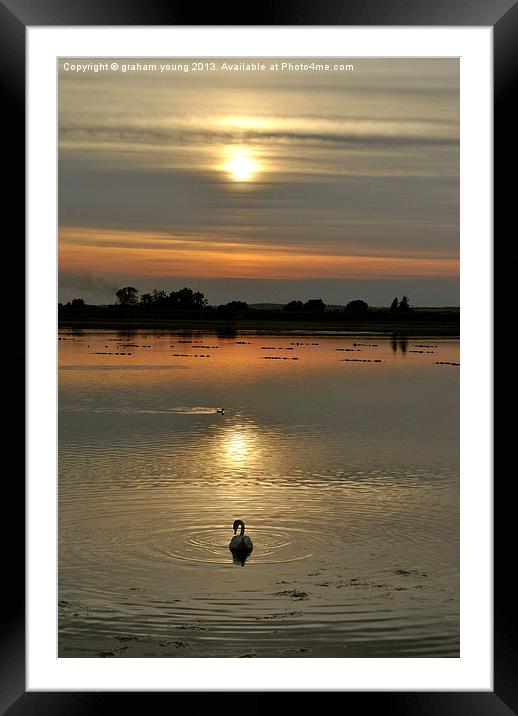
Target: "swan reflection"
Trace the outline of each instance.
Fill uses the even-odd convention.
[[[243,566],[250,555],[250,552],[246,553],[247,552],[239,553],[236,552],[232,554],[233,565],[234,564]]]

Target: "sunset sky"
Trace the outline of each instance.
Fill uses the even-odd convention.
[[[113,303],[115,290],[127,284],[146,292],[156,287],[171,291],[187,286],[203,292],[211,304],[237,299],[253,302],[286,302],[292,299],[322,298],[328,303],[342,304],[359,297],[374,305],[387,305],[395,295],[407,294],[414,305],[459,305],[459,64],[457,59],[347,59],[354,72],[134,71],[75,72],[63,69],[67,60],[59,61],[59,296],[63,302],[79,296],[92,303]],[[147,59],[142,62],[191,64],[192,59]],[[269,67],[276,59],[262,59]],[[138,60],[116,60],[129,65]]]

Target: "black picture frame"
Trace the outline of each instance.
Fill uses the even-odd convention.
[[[13,150],[4,205],[23,228],[25,212],[25,33],[27,27],[45,26],[104,25],[157,25],[192,26],[242,25],[471,26],[493,27],[494,36],[494,90],[495,182],[494,207],[501,229],[514,226],[515,220],[510,214],[515,204],[513,183],[504,174],[504,155],[508,166],[516,120],[512,110],[514,82],[517,63],[518,5],[514,0],[367,0],[361,3],[304,0],[234,6],[228,3],[199,6],[174,0],[85,0],[81,2],[69,0],[0,0],[0,71],[3,105],[4,134]],[[121,698],[130,698],[132,706],[148,711],[155,708],[156,698],[167,699],[171,708],[179,694],[175,692],[27,692],[25,684],[25,486],[23,477],[13,470],[4,481],[4,518],[8,509],[13,521],[2,520],[4,572],[8,576],[3,588],[4,607],[0,614],[0,712],[15,716],[30,714],[100,714],[122,707]],[[514,563],[514,509],[511,497],[512,481],[505,478],[497,484],[494,494],[494,544],[495,548],[494,607],[494,690],[462,692],[341,692],[340,697],[345,708],[373,708],[382,714],[420,714],[506,716],[518,712],[518,666],[514,593],[507,583]],[[508,300],[502,288],[498,296],[500,302]],[[14,235],[19,246],[23,246],[22,236]]]

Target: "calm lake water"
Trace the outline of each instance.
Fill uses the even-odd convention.
[[[226,337],[204,332],[59,331],[59,657],[459,657],[459,366],[459,341],[454,339],[418,338],[405,340],[369,335],[238,335]],[[228,547],[234,519],[243,519],[255,549],[243,565],[234,563]]]

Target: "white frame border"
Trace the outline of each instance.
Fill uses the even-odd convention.
[[[227,690],[480,691],[493,691],[492,560],[492,321],[492,56],[493,28],[311,27],[131,27],[27,27],[27,197],[28,414],[27,425],[27,690],[161,690],[208,691]],[[230,675],[228,659],[171,659],[57,659],[57,374],[57,330],[56,61],[58,57],[159,57],[172,57],[410,57],[461,57],[461,180],[460,184],[461,298],[461,656],[457,659],[282,659],[282,670],[272,658],[249,661],[233,660]]]

